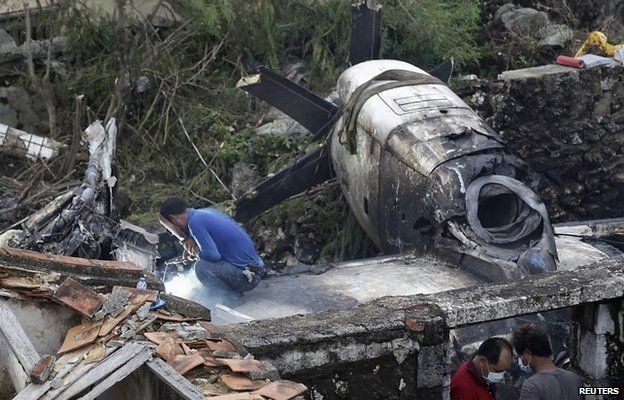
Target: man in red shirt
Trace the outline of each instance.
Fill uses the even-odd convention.
[[[450,392],[451,400],[495,400],[495,383],[502,381],[505,370],[509,369],[512,363],[512,346],[506,339],[498,337],[493,337],[484,341],[480,346],[475,356],[470,360],[463,363],[456,372],[451,379]]]

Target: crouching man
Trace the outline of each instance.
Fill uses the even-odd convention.
[[[257,286],[264,271],[264,264],[247,232],[234,220],[217,210],[212,208],[198,209],[189,208],[186,202],[180,198],[172,197],[165,200],[160,207],[160,214],[188,237],[184,241],[185,253],[199,258],[195,264],[195,273],[200,282],[209,289],[211,297],[230,303],[240,298],[244,292],[250,291]]]

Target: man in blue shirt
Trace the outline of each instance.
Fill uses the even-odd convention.
[[[189,208],[184,200],[173,197],[163,201],[159,213],[188,237],[184,242],[185,253],[195,256],[199,259],[195,265],[195,272],[197,277],[203,285],[209,288],[212,295],[216,297],[224,297],[229,300],[233,300],[242,296],[242,292],[250,291],[257,286],[260,280],[260,276],[264,271],[264,264],[247,232],[234,220],[217,210],[212,208],[198,209]]]

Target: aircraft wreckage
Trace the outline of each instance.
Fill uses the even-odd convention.
[[[262,66],[258,67],[259,74],[239,81],[238,86],[264,100],[292,117],[320,137],[326,135],[326,141],[314,151],[304,156],[289,168],[260,184],[250,197],[239,200],[237,218],[247,220],[281,200],[330,178],[334,173],[355,216],[372,241],[386,254],[435,249],[445,257],[452,254],[461,266],[488,280],[500,280],[555,270],[558,257],[552,229],[545,206],[536,194],[539,178],[523,161],[506,150],[499,135],[491,128],[439,78],[405,62],[393,60],[372,60],[359,63],[347,69],[337,81],[338,98],[337,105],[319,97]]]

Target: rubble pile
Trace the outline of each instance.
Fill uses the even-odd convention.
[[[579,70],[553,65],[501,74],[500,80],[485,97],[478,93],[472,98],[481,97],[476,106],[501,135],[507,147],[527,161],[534,169],[545,177],[540,195],[548,206],[550,217],[555,221],[563,221],[617,217],[624,213],[622,194],[624,193],[624,161],[619,156],[624,148],[624,112],[622,108],[624,93],[620,67]]]
[[[144,366],[173,390],[189,399],[263,399],[286,400],[296,398],[308,389],[303,385],[280,379],[278,371],[269,363],[257,360],[240,345],[224,337],[215,325],[211,324],[209,311],[191,302],[150,289],[142,290],[125,286],[104,286],[97,284],[99,273],[111,275],[111,264],[125,264],[129,263],[95,261],[62,256],[52,256],[16,249],[0,249],[3,260],[22,258],[33,264],[46,258],[54,258],[53,266],[65,262],[65,271],[54,268],[12,276],[8,275],[5,261],[0,261],[0,316],[0,329],[23,368],[29,375],[29,384],[18,387],[17,399],[94,399]],[[38,355],[3,297],[25,300],[38,300],[60,304],[82,315],[82,321],[68,330],[61,346],[55,354]],[[89,263],[93,264],[83,270],[91,279],[67,271]],[[12,270],[25,269],[17,265]],[[156,286],[149,279],[149,286]]]

